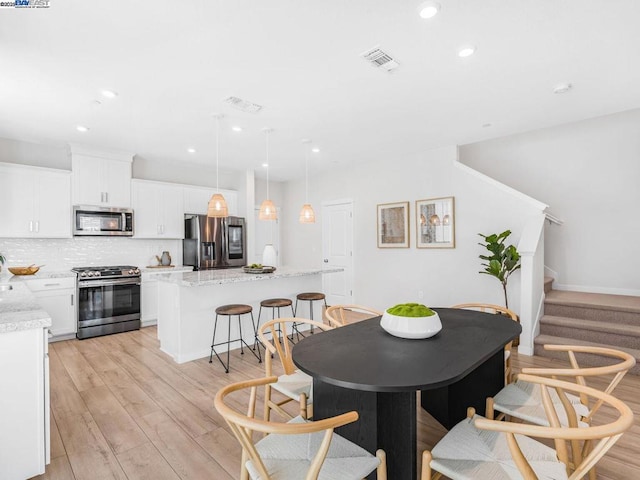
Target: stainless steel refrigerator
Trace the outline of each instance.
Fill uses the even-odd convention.
[[[193,266],[195,270],[219,268],[228,268],[245,266],[247,264],[245,219],[241,217],[210,218],[205,215],[185,214],[185,238],[183,242],[183,264]]]

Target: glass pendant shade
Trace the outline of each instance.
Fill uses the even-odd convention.
[[[214,218],[223,218],[228,217],[228,209],[226,201],[223,195],[219,193],[215,193],[211,198],[208,204],[207,216]]]
[[[441,221],[438,215],[436,214],[435,214],[431,216],[429,220],[429,223],[434,226],[439,226],[441,225]]]
[[[259,220],[277,220],[277,212],[276,208],[274,204],[271,200],[267,199],[262,202],[260,207],[259,214]]]
[[[301,223],[315,223],[315,214],[313,209],[311,205],[307,203],[305,204],[304,204],[300,212],[299,221]]]

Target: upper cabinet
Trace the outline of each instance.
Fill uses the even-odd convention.
[[[133,154],[128,154],[96,150],[77,145],[72,145],[73,204],[80,205],[90,205],[110,207],[131,207],[131,197],[130,184],[132,176],[132,168]]]
[[[0,211],[0,237],[12,237],[67,238],[71,237],[71,203],[70,199],[71,183],[71,172],[12,164],[0,164],[0,203],[3,207]]]
[[[184,213],[191,214],[207,214],[208,203],[211,197],[217,190],[213,188],[206,187],[190,186],[184,185]],[[238,195],[237,191],[221,189],[219,191],[224,197],[227,203],[229,216],[238,216]]]
[[[180,239],[184,238],[183,186],[181,185],[133,179],[131,183],[131,191],[134,214],[134,238],[155,238]]]

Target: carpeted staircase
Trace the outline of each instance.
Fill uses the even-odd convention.
[[[634,355],[639,363],[629,372],[640,376],[640,297],[552,290],[552,278],[545,278],[545,313],[540,322],[540,334],[534,341],[534,351],[536,355],[566,359],[566,353],[555,353],[544,350],[543,345],[551,343],[558,344],[571,344],[604,346],[624,350]],[[579,364],[586,366],[604,365],[610,363],[597,356],[589,355],[578,356]]]

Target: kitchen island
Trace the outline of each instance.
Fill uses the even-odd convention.
[[[45,464],[49,464],[49,368],[47,332],[51,324],[51,316],[41,308],[24,281],[19,279],[0,277],[0,384],[3,390],[0,399],[0,479],[29,478],[45,472]]]
[[[242,268],[176,273],[157,274],[158,286],[158,335],[161,350],[170,355],[178,364],[210,356],[215,314],[215,308],[227,304],[248,304],[252,306],[256,324],[261,301],[270,298],[291,298],[295,304],[296,295],[301,292],[322,291],[322,274],[340,272],[342,268],[328,269],[300,269],[288,267],[279,267],[274,273],[254,274],[245,273]],[[250,317],[243,315],[243,338],[251,346],[254,341],[254,335]],[[228,331],[225,317],[221,317],[223,328],[219,328],[216,343],[226,341]],[[298,317],[309,318],[308,302],[304,302],[299,305]],[[237,320],[234,316],[231,325],[231,339],[239,337]],[[318,320],[322,318],[322,306],[315,302],[314,319]],[[263,312],[261,324],[271,318],[271,309],[267,309]],[[287,307],[281,312],[282,316],[291,316]],[[221,345],[217,352],[226,352],[226,345]],[[231,348],[240,347],[237,343],[231,343]]]

